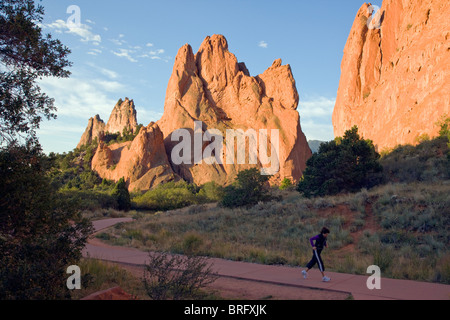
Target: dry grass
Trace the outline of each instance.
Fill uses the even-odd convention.
[[[119,226],[98,236],[115,245],[129,246],[152,251],[168,251],[176,253],[191,253],[207,256],[266,264],[286,264],[294,266],[303,266],[310,260],[311,251],[308,239],[318,233],[324,225],[332,229],[329,238],[330,249],[324,252],[325,261],[330,270],[363,274],[369,265],[376,264],[383,268],[383,275],[398,278],[450,283],[448,251],[449,238],[448,231],[450,212],[450,183],[437,183],[391,184],[353,194],[311,199],[301,198],[298,193],[289,191],[280,192],[283,197],[282,201],[259,204],[249,209],[227,209],[212,205],[199,205],[163,213],[142,215],[134,222]]]
[[[79,266],[82,272],[82,289],[73,291],[72,294],[72,300],[78,300],[93,293],[119,286],[126,292],[140,300],[144,299],[148,299],[141,281],[139,277],[137,277],[126,270],[114,264],[94,259],[81,259]]]

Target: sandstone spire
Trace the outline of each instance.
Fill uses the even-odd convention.
[[[256,130],[267,130],[267,134],[272,138],[270,131],[274,129],[279,132],[279,154],[273,153],[279,159],[280,169],[270,182],[277,183],[286,177],[296,180],[300,179],[311,152],[300,126],[300,117],[297,110],[299,97],[290,65],[282,65],[281,60],[277,60],[261,75],[252,78],[246,66],[229,52],[227,40],[221,34],[205,38],[196,55],[188,43],[179,49],[167,89],[163,116],[159,121],[143,128],[133,141],[110,145],[100,142],[91,166],[101,177],[116,181],[124,177],[128,184],[130,190],[148,190],[162,183],[182,179],[199,185],[212,181],[224,185],[232,183],[239,171],[257,166],[262,167],[261,157],[256,163],[240,164],[186,164],[176,165],[172,158],[172,150],[178,142],[173,142],[171,138],[174,132],[179,129],[195,130],[194,122],[202,122],[201,131],[216,129],[225,135],[227,129]],[[125,128],[133,128],[136,123],[136,114],[133,101],[126,99],[115,106],[107,125],[103,124],[105,132],[120,132]],[[201,151],[208,146],[200,142]]]
[[[108,122],[106,126],[106,132],[113,133],[122,133],[123,129],[127,129],[132,131],[136,128],[137,124],[136,112],[135,108],[134,101],[127,98],[126,97],[125,101],[119,100],[115,106],[111,114]]]
[[[102,119],[101,121],[99,114],[94,117],[89,119],[87,128],[83,134],[79,143],[76,148],[80,148],[85,145],[92,143],[92,142],[95,138],[99,138],[100,135],[104,133],[105,129],[105,124]]]
[[[290,66],[281,66],[281,60],[275,61],[271,67],[260,76],[252,77],[244,63],[239,63],[235,55],[228,51],[228,41],[221,34],[205,38],[195,56],[190,45],[183,46],[178,52],[167,90],[163,117],[157,122],[164,134],[166,150],[169,157],[174,144],[170,138],[174,131],[181,128],[194,128],[194,120],[203,121],[205,128],[220,129],[223,133],[227,129],[280,129],[280,157],[281,169],[272,182],[276,182],[286,177],[296,180],[301,178],[307,159],[312,155],[301,128],[299,114],[297,110],[299,98]],[[172,164],[174,169],[182,178],[200,184],[213,180],[221,184],[232,183],[238,171],[248,168],[248,166],[229,165],[183,165],[177,166]]]
[[[122,133],[125,128],[133,132],[137,126],[137,115],[133,101],[126,98],[124,102],[121,98],[114,107],[107,124],[105,124],[98,114],[89,120],[88,125],[77,147],[79,148],[87,144],[89,144],[101,135],[107,133]]]

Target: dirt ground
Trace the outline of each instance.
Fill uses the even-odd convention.
[[[348,294],[338,292],[289,286],[253,281],[244,280],[225,277],[219,277],[214,283],[209,286],[206,290],[218,297],[229,300],[316,300],[345,300],[349,298]],[[142,277],[143,271],[141,267],[120,264],[118,265],[137,277]]]

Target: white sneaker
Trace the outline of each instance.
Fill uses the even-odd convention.
[[[330,282],[331,280],[331,279],[325,276],[322,280],[324,282]]]
[[[308,275],[306,271],[304,270],[303,269],[302,274],[305,280],[306,278],[307,280],[307,275]]]

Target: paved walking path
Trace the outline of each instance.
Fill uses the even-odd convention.
[[[382,278],[381,283],[381,290],[368,290],[366,283],[370,275],[365,276],[328,272],[326,273],[332,280],[328,283],[321,282],[321,276],[319,271],[312,270],[306,280],[302,277],[300,268],[281,266],[269,266],[243,262],[237,262],[213,258],[209,260],[214,264],[214,270],[222,277],[230,277],[238,279],[257,281],[261,283],[275,284],[290,287],[299,287],[338,291],[352,294],[355,300],[450,300],[450,285],[437,284],[405,280],[398,280]],[[119,247],[113,247],[102,243],[96,239],[91,239],[83,252],[84,256],[108,261],[134,265],[144,265],[148,259],[148,253],[131,248]],[[102,220],[94,222],[94,229],[98,231],[108,228],[120,222],[125,222],[133,220],[127,218]]]

